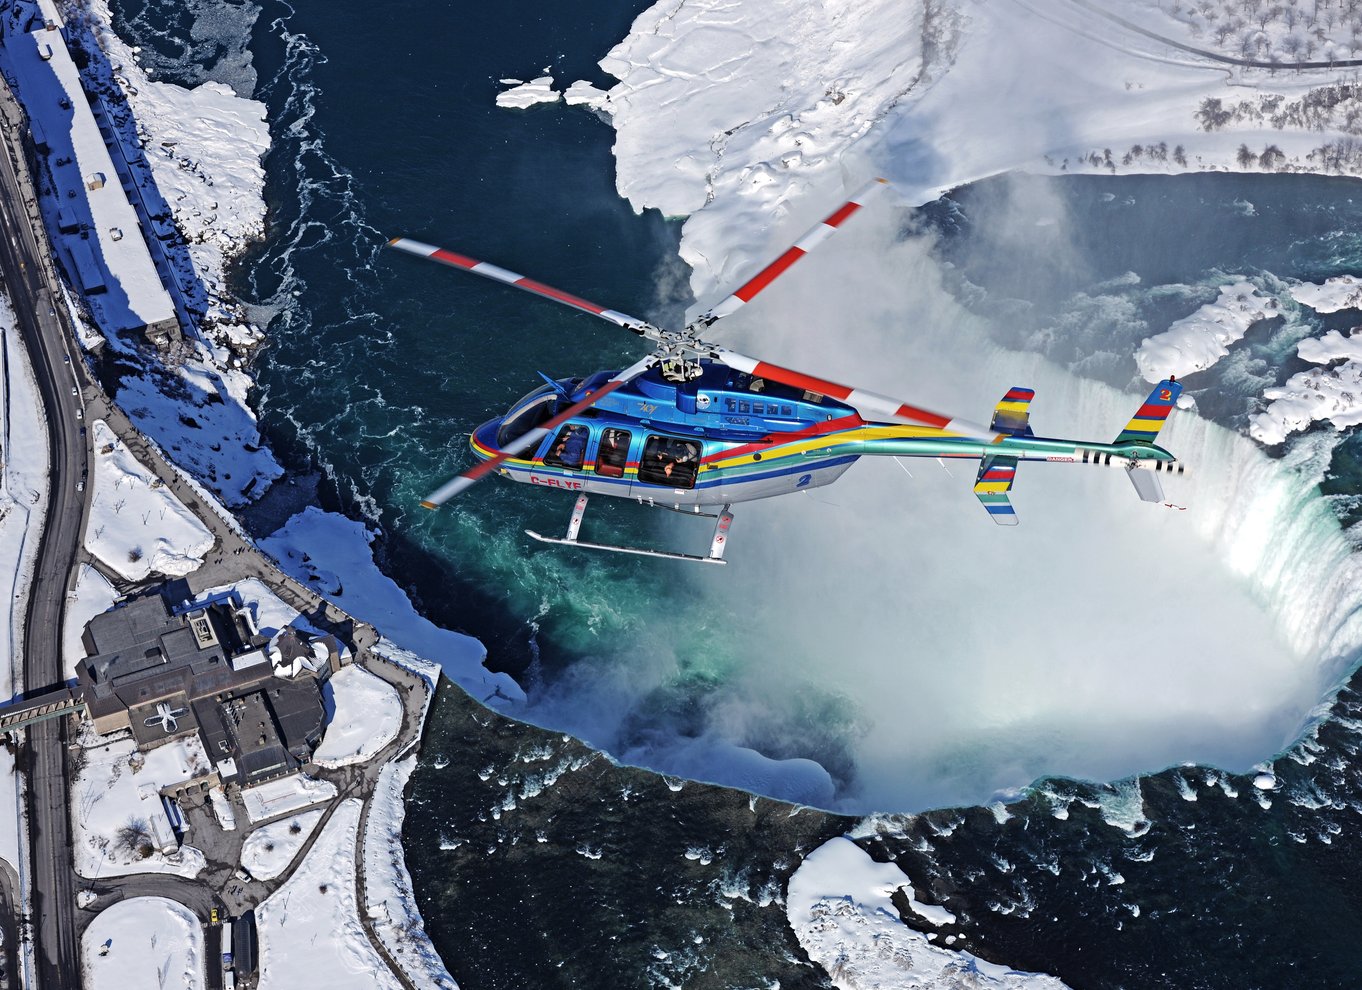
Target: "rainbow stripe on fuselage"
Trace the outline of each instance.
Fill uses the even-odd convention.
[[[780,424],[786,428],[742,435],[731,422],[708,429],[628,416],[640,397],[655,417],[664,409],[646,389],[634,394],[623,388],[617,404],[604,402],[593,414],[572,422],[592,431],[581,470],[546,465],[542,460],[554,439],[548,437],[538,449],[501,465],[500,472],[514,480],[577,493],[611,494],[678,508],[725,505],[831,484],[861,456],[926,457],[977,460],[982,457],[1087,464],[1100,457],[1147,461],[1174,461],[1173,454],[1126,430],[1112,443],[1067,440],[1021,435],[1000,435],[988,442],[934,427],[868,422],[848,407],[826,399],[815,405],[823,420]],[[700,444],[701,454],[693,488],[672,488],[639,479],[639,457],[646,437],[670,437]],[[620,477],[608,477],[597,471],[596,453],[603,430],[610,428],[628,430],[632,438],[628,460]],[[484,423],[472,436],[472,447],[481,460],[496,454],[495,438],[501,418]],[[808,416],[807,403],[761,393],[761,405],[782,409],[791,404]],[[706,409],[724,402],[729,393],[720,392],[708,398]]]

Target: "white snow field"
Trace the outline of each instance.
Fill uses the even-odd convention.
[[[1279,315],[1277,300],[1259,294],[1255,286],[1246,280],[1223,286],[1216,301],[1201,307],[1194,313],[1172,324],[1169,329],[1145,340],[1135,356],[1142,377],[1152,384],[1173,375],[1179,378],[1209,368],[1229,353],[1229,346],[1241,339],[1253,323]]]
[[[204,935],[201,921],[185,906],[168,898],[143,896],[118,902],[97,915],[81,937],[82,985],[89,990],[121,990],[167,988],[201,990],[205,985]]]
[[[68,598],[63,620],[63,645],[64,673],[69,680],[75,677],[75,667],[85,656],[85,650],[81,638],[85,627],[93,617],[106,611],[112,607],[117,596],[115,590],[104,575],[87,562],[79,565],[76,587]]]
[[[1328,279],[1323,283],[1302,283],[1291,288],[1289,293],[1296,301],[1313,309],[1320,313],[1333,313],[1348,309],[1362,309],[1362,279],[1349,275],[1340,275]]]
[[[813,851],[790,878],[786,905],[789,922],[806,953],[828,973],[834,985],[845,990],[954,990],[965,986],[978,990],[1063,990],[1064,984],[1052,976],[1016,971],[935,944],[926,936],[903,925],[890,899],[896,889],[907,886],[909,898],[913,895],[906,876],[892,864],[879,864],[849,839],[839,836]],[[939,915],[925,918],[932,923]]]
[[[292,990],[299,987],[324,987],[328,990],[398,990],[401,986],[366,937],[359,919],[356,894],[356,848],[361,802],[350,798],[337,807],[311,851],[289,880],[256,909],[259,944],[259,990]]]
[[[104,564],[130,581],[142,581],[153,573],[169,576],[183,576],[198,568],[215,541],[211,533],[152,472],[143,466],[101,419],[91,422],[94,466],[90,476],[93,489],[84,547]]]
[[[196,734],[160,746],[146,753],[138,753],[130,738],[83,749],[83,763],[71,788],[76,874],[87,879],[143,873],[168,873],[186,877],[195,877],[207,864],[201,851],[189,845],[167,855],[155,847],[157,838],[171,828],[160,799],[160,790],[206,772],[210,763]]]
[[[438,627],[417,613],[408,597],[395,582],[376,567],[370,546],[375,536],[361,523],[311,507],[291,518],[281,529],[258,545],[277,560],[284,571],[313,588],[352,615],[374,625],[388,639],[406,650],[439,663],[446,675],[478,699],[497,708],[523,703],[525,694],[508,674],[489,672],[483,665],[487,650],[477,639]]]
[[[22,649],[23,626],[28,609],[28,591],[39,545],[48,490],[47,426],[24,344],[7,297],[0,293],[0,591],[6,606],[0,626],[0,699],[8,699],[23,690]]]
[[[21,849],[20,832],[26,830],[27,817],[23,804],[23,791],[22,780],[16,769],[14,755],[6,748],[0,748],[0,857],[18,873],[26,873],[27,869],[21,861]]]
[[[256,880],[270,880],[282,874],[311,835],[324,813],[324,809],[318,808],[272,822],[255,829],[246,838],[242,848],[241,864]]]
[[[323,767],[339,767],[368,760],[395,738],[400,730],[403,712],[402,700],[391,685],[363,668],[350,664],[332,675],[323,685],[323,695],[327,716],[323,738],[313,756],[314,762]]]

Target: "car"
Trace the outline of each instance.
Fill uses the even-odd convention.
[[[55,316],[55,309],[50,307],[49,310],[49,315],[51,316]]]
[[[77,492],[83,492],[85,485],[84,480],[78,482],[77,487]]]
[[[83,412],[80,408],[76,408],[76,419],[83,419]]]
[[[70,364],[70,360],[69,355],[63,355],[64,363],[69,364]]]
[[[80,430],[80,434],[82,437],[86,435],[87,432],[85,427],[81,425]]]
[[[220,918],[218,909],[215,907],[210,910],[210,924],[216,925],[220,923]]]
[[[78,387],[73,385],[70,393],[74,396],[78,396],[79,392],[78,391]]]

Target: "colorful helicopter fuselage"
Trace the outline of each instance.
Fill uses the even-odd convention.
[[[1010,389],[995,413],[996,439],[990,442],[927,426],[866,421],[853,408],[826,396],[739,372],[715,362],[701,361],[702,375],[685,382],[667,381],[656,368],[603,398],[583,414],[567,421],[531,448],[501,462],[497,472],[510,479],[550,489],[631,498],[647,504],[684,510],[728,505],[820,487],[836,481],[861,455],[971,459],[983,462],[974,492],[998,523],[1014,522],[1007,496],[1019,461],[1116,464],[1137,460],[1149,467],[1175,461],[1172,454],[1151,443],[1181,388],[1162,382],[1123,434],[1112,443],[1035,437],[1028,426],[1029,389]],[[567,379],[535,389],[502,416],[480,425],[470,437],[474,453],[484,461],[562,407],[586,397],[611,377],[612,372],[600,372],[585,379]]]

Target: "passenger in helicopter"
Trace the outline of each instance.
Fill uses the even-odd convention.
[[[546,463],[574,470],[580,470],[583,463],[588,437],[587,427],[578,425],[568,425],[559,435],[550,453],[545,458]]]

